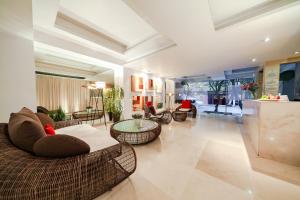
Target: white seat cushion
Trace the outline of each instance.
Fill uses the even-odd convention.
[[[188,108],[187,108],[180,108],[179,111],[186,112],[188,112],[192,110]]]
[[[73,136],[78,138],[82,140],[87,143],[90,147],[90,152],[92,152],[120,143],[117,141],[109,135],[107,134],[109,133],[101,132],[99,129],[95,128],[88,124],[82,124],[80,125],[71,126],[55,130],[56,134],[63,134]]]
[[[162,109],[156,109],[156,114],[159,114],[157,115],[161,114],[167,110],[164,108],[160,108]]]

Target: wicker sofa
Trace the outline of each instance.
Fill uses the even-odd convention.
[[[58,159],[39,157],[15,147],[11,142],[8,136],[8,124],[4,123],[0,123],[0,199],[28,199],[32,200],[37,199],[92,199],[109,190],[132,174],[136,168],[136,157],[134,149],[128,143],[121,143],[99,150],[86,154],[70,157]],[[77,120],[73,121],[60,122],[56,124],[55,128],[60,128],[81,123]]]

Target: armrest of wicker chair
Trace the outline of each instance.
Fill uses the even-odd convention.
[[[72,119],[74,120],[70,120],[55,122],[55,127],[53,128],[57,129],[66,127],[75,125],[82,124],[82,121],[78,119]]]

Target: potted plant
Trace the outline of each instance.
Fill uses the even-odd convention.
[[[49,111],[49,116],[56,122],[60,121],[64,121],[66,117],[65,112],[62,110],[61,105],[57,110]]]
[[[143,125],[141,124],[142,122],[143,115],[139,113],[136,113],[132,115],[132,117],[134,120],[137,127],[141,127]]]
[[[113,120],[115,122],[119,121],[123,110],[122,101],[122,100],[124,97],[124,90],[120,87],[112,87],[114,88],[107,89],[105,93],[104,103],[105,107],[105,109]]]
[[[143,117],[143,115],[139,113],[136,113],[132,115],[132,118],[135,119],[142,119]]]
[[[108,113],[109,117],[109,121],[112,121],[113,115],[112,110],[113,112],[113,97],[112,92],[113,92],[112,88],[108,88],[110,89],[106,89],[104,93],[104,107],[106,112]]]
[[[115,101],[114,102],[114,103],[112,111],[113,122],[117,122],[120,121],[121,113],[122,115],[123,108],[121,100],[117,100]]]

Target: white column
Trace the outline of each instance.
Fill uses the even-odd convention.
[[[25,106],[35,111],[36,107],[35,71],[33,47],[33,36],[32,13],[32,4],[31,0],[1,0],[0,3],[0,75],[0,122],[7,122],[11,112],[16,112]]]

